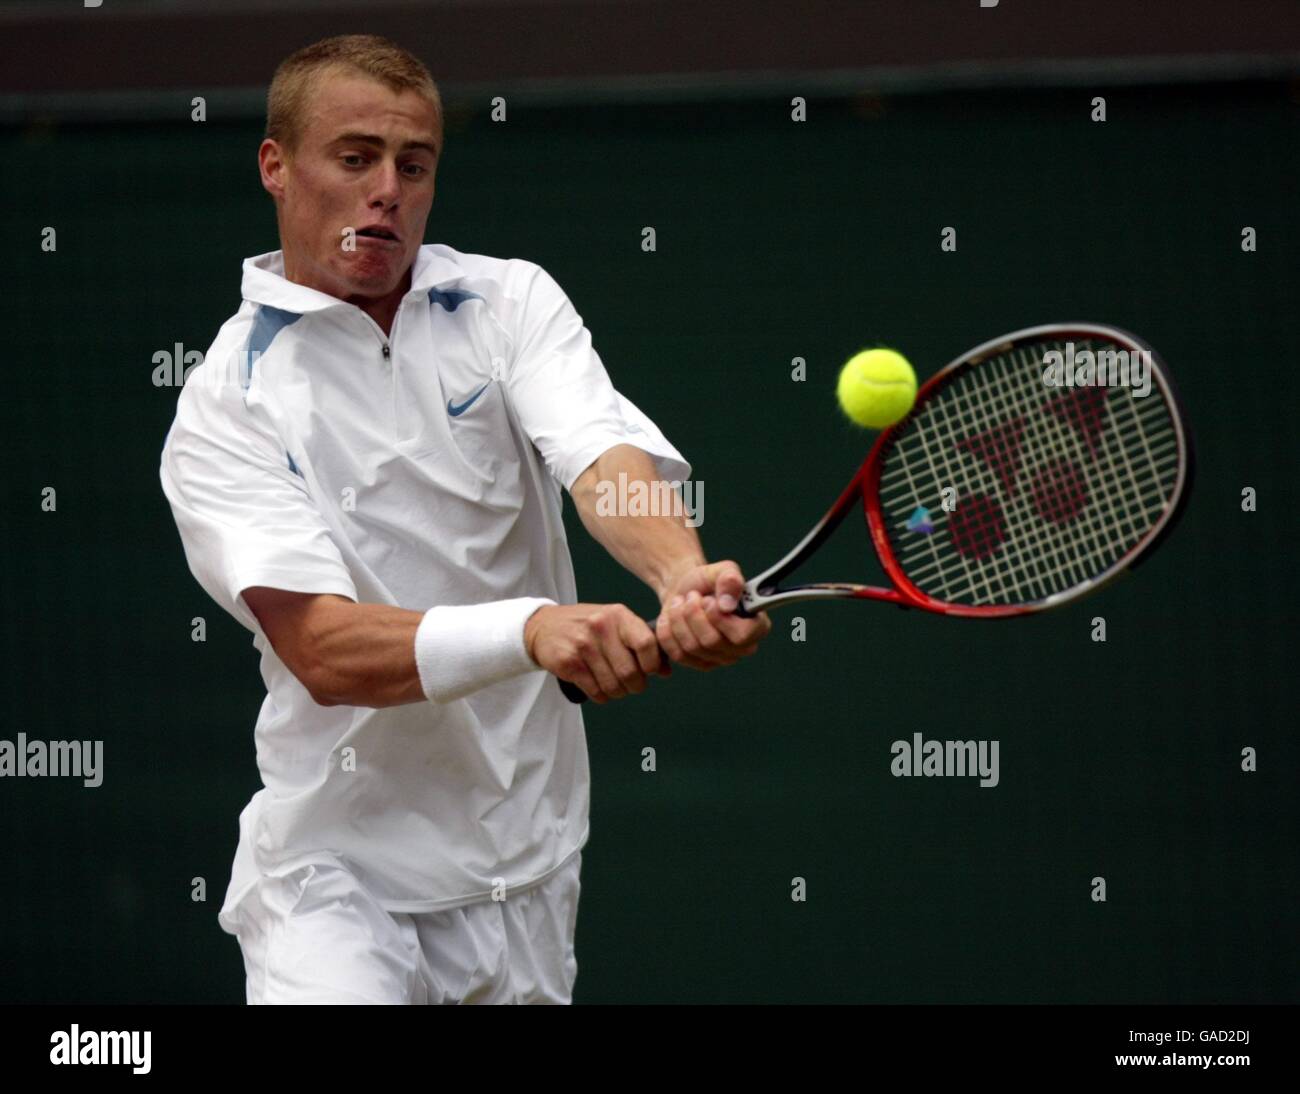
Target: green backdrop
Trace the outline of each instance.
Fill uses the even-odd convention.
[[[816,605],[782,611],[761,654],[729,670],[652,681],[648,694],[587,711],[594,801],[578,930],[578,1001],[1298,1002],[1295,596],[1285,536],[1294,532],[1300,100],[1283,85],[816,98],[799,125],[783,101],[527,110],[493,125],[483,109],[453,108],[428,238],[468,251],[537,260],[569,291],[617,385],[659,423],[705,484],[703,539],[710,557],[766,566],[824,511],[864,453],[868,439],[838,418],[832,392],[839,363],[867,343],[896,344],[925,376],[979,341],[1022,326],[1065,319],[1110,322],[1145,336],[1168,361],[1193,420],[1199,467],[1189,511],[1168,545],[1139,573],[1073,609],[1015,623],[964,623],[880,606]],[[239,302],[240,259],[278,246],[272,208],[256,177],[257,123],[24,127],[3,130],[7,357],[4,417],[4,737],[105,740],[105,783],[92,790],[71,779],[1,779],[0,995],[6,1001],[243,1001],[239,946],[216,926],[243,804],[258,785],[251,732],[263,692],[250,639],[190,578],[156,472],[177,390],[152,386],[153,354],[179,343],[202,352]],[[889,744],[918,730],[929,736],[1000,740],[1001,783],[892,777]],[[654,610],[651,593],[600,551],[566,508],[582,597]],[[870,577],[865,535],[847,524],[811,567],[810,580]],[[1107,96],[1108,121],[1090,121],[1092,95]],[[943,227],[958,229],[958,252],[940,253]],[[208,618],[208,641],[190,641],[193,616]],[[1107,618],[1108,641],[1090,641],[1092,616]],[[1258,749],[1258,772],[1240,770],[1244,747]],[[658,252],[641,251],[642,227],[656,228]],[[57,252],[39,249],[44,226],[57,228]],[[1108,901],[1089,899],[1093,877],[1106,877]],[[1257,229],[1258,251],[1241,251],[1242,227]],[[1258,511],[1241,512],[1244,486],[1258,490]],[[793,357],[808,361],[807,382],[789,379]],[[57,512],[40,511],[46,486],[57,488]],[[807,620],[807,641],[790,640],[794,616]],[[194,877],[207,879],[207,902],[190,899]],[[657,772],[640,770],[645,747],[657,749]],[[792,878],[806,879],[807,901],[791,901]]]

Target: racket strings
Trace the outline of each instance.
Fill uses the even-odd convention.
[[[1042,381],[1042,353],[1062,343],[1034,343],[1016,347],[959,374],[918,408],[885,458],[880,479],[881,506],[894,553],[908,579],[936,600],[973,606],[1041,601],[1094,581],[1124,558],[1156,525],[1172,503],[1181,464],[1181,449],[1175,421],[1160,383],[1143,399],[1120,387],[1049,388]],[[1111,348],[1112,343],[1084,340],[1085,348]]]
[[[1017,576],[1033,576],[1028,588],[1039,597],[1050,596],[1063,584],[1066,588],[1085,582],[1121,557],[1126,547],[1121,534],[1129,518],[1115,504],[1115,495],[1103,492],[1093,520],[1088,520],[1083,506],[1061,499],[1062,478],[1068,482],[1067,492],[1087,494],[1086,473],[1080,469],[1097,455],[1097,441],[1109,424],[1106,417],[1107,389],[1076,389],[1044,400],[1043,408],[1067,426],[1065,433],[1057,432],[1056,439],[1067,454],[1047,457],[1034,482],[1033,507],[1016,506],[1017,527],[1022,532],[1019,555],[1008,552],[1008,563],[1024,562]],[[1083,514],[1070,539],[1052,530],[1051,516],[1068,507],[1070,519]],[[1027,349],[1013,355],[1014,365],[1037,372],[1040,366]],[[1103,473],[1110,482],[1118,481],[1111,450],[1106,450]],[[992,363],[1004,386],[997,390],[1008,391],[1011,381],[1005,361]],[[1004,590],[1014,597],[1015,588]]]
[[[1016,598],[1008,594],[1020,583],[1041,583],[1042,574],[1037,555],[997,552],[1005,538],[1005,513],[994,497],[995,490],[970,490],[964,464],[957,455],[958,450],[979,456],[979,464],[993,471],[1011,501],[1015,498],[1015,482],[1022,462],[1020,443],[1028,406],[1008,403],[1006,392],[990,386],[975,389],[965,401],[950,398],[944,405],[936,403],[931,422],[917,424],[922,438],[932,432],[935,444],[926,448],[933,467],[935,453],[942,455],[940,476],[952,491],[948,503],[956,503],[949,530],[956,554],[941,552],[942,539],[931,539],[927,544],[934,559],[930,566],[915,567],[908,575],[919,584],[937,568],[950,585],[945,591],[952,594],[952,584],[959,576],[978,602],[1006,602]],[[951,559],[961,564],[960,574],[952,574]],[[986,431],[988,423],[1002,418],[1002,424]],[[995,563],[984,567],[975,566],[971,560]],[[999,453],[997,459],[988,459],[990,450]]]
[[[1018,556],[1010,551],[999,553],[996,561],[1002,564],[983,574],[982,588],[976,590],[987,598],[1012,593],[1017,581],[1029,580],[1031,587],[1042,593],[1054,587],[1051,568],[1045,565],[1052,557],[1048,547],[1057,548],[1057,571],[1063,569],[1074,579],[1084,577],[1087,569],[1081,546],[1096,552],[1115,545],[1115,535],[1106,535],[1105,523],[1080,524],[1076,531],[1077,541],[1063,543],[1060,534],[1044,534],[1051,524],[1034,521],[1034,514],[1025,511],[1022,503],[1013,515],[1022,534],[1023,547],[1033,549]],[[994,362],[994,371],[1004,382],[1001,387],[988,387],[978,390],[979,400],[977,408],[984,414],[1023,414],[1026,408],[1020,403],[1008,404],[1006,384],[1007,366],[1006,362]],[[1099,510],[1112,526],[1122,527],[1126,515],[1117,509],[1113,494],[1108,509]],[[1107,453],[1107,473],[1112,477],[1118,471],[1113,450]],[[1084,456],[1077,443],[1070,443],[1069,452],[1077,460]],[[1045,492],[1041,480],[1035,495],[1041,507]],[[1052,464],[1059,479],[1062,461],[1058,460]],[[1023,356],[1016,359],[1017,364],[1032,363],[1030,358]],[[966,523],[970,524],[972,507],[966,505]],[[1088,455],[1095,454],[1095,445],[1090,445]],[[974,586],[982,583],[976,578],[968,583]],[[1085,440],[1096,430],[1077,438]],[[1015,496],[1008,490],[1009,500],[1015,502]],[[1066,434],[1066,440],[1073,442],[1077,439]],[[1057,404],[1048,404],[1049,410]]]
[[[1087,580],[1096,567],[1117,556],[1115,535],[1107,531],[1124,526],[1127,516],[1116,507],[1113,494],[1103,499],[1110,504],[1097,510],[1103,521],[1079,522],[1070,541],[1051,531],[1051,522],[1041,513],[1027,511],[1021,494],[1019,501],[1012,495],[1013,511],[1007,519],[1016,521],[1020,551],[1005,550],[994,557],[994,567],[968,581],[966,592],[981,600],[1022,600],[1050,594],[1060,586]],[[983,413],[1023,413],[1026,408],[1018,403],[1009,407],[1006,397],[1007,363],[994,362],[994,371],[1005,382],[1000,389],[992,387],[981,390]],[[1066,433],[1056,437],[1074,459],[1068,463],[1059,457],[1049,462],[1048,468],[1059,481],[1063,468],[1070,468],[1071,485],[1079,489],[1077,462],[1085,458],[1078,441],[1086,441],[1088,435],[1073,437]],[[1113,450],[1106,453],[1106,474],[1113,477],[1117,471]],[[1041,508],[1046,491],[1041,478],[1033,496]],[[1016,364],[1032,364],[1032,358],[1017,356]],[[1017,585],[1027,587],[1031,596],[1017,594]],[[1088,457],[1095,454],[1095,445],[1089,445]],[[968,524],[971,507],[966,505]],[[1068,422],[1070,415],[1059,415]]]
[[[1036,546],[1025,542],[1021,551],[1001,550],[1005,534],[1000,537],[993,550],[974,557],[976,561],[988,561],[987,567],[963,567],[964,587],[960,590],[949,587],[948,594],[982,603],[1016,601],[1018,588],[1042,589],[1047,587],[1047,560],[1039,534]],[[957,416],[956,427],[961,430],[974,427],[973,415],[981,416],[985,422],[1008,415],[1019,424],[1016,435],[1020,436],[1032,409],[1021,402],[1008,403],[1004,374],[999,373],[1003,386],[976,387],[971,398],[971,413]],[[973,554],[965,545],[973,536],[972,527],[978,527],[979,518],[987,511],[1003,513],[1004,509],[996,499],[992,488],[986,493],[957,492],[953,524],[961,532],[952,536],[952,544],[964,560]],[[1022,531],[1021,540],[1025,540],[1024,530],[1031,516],[1025,508],[1023,493],[1007,488],[1004,492],[1010,510],[1005,519],[1014,520]],[[1015,454],[1014,467],[1018,476],[1024,453],[1019,448]],[[949,473],[959,477],[963,467],[948,467]],[[940,419],[952,429],[953,425],[941,412]],[[996,369],[1001,362],[994,361],[986,367]],[[963,410],[961,403],[954,403],[952,409]],[[970,504],[978,499],[978,507]],[[990,370],[989,379],[996,375]]]

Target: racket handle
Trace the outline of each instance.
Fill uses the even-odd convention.
[[[557,677],[557,681],[564,696],[576,705],[587,702],[589,697],[579,686],[571,682]],[[653,633],[657,626],[658,616],[646,620]],[[668,656],[661,645],[659,651],[660,657],[665,661],[669,660]]]
[[[566,698],[577,705],[588,701],[588,696],[579,686],[569,681],[557,678],[561,690]]]

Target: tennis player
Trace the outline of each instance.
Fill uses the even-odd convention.
[[[589,773],[581,709],[563,698],[555,676],[574,682],[598,703],[639,693],[674,663],[707,671],[753,653],[771,622],[732,615],[744,582],[734,561],[709,562],[683,516],[600,515],[597,484],[689,479],[691,467],[651,420],[614,388],[579,315],[557,283],[538,265],[422,244],[443,142],[441,99],[425,66],[402,48],[374,36],[344,36],[309,45],[280,64],[269,90],[267,134],[258,151],[262,184],[275,200],[281,249],[243,262],[242,301],[184,387],[162,454],[161,477],[192,571],[207,593],[252,632],[267,692],[254,733],[263,787],[243,810],[234,867],[219,921],[242,945],[248,1002],[570,1002],[577,968],[574,947],[581,850],[588,837]],[[592,535],[661,598],[656,631],[624,605],[579,603],[560,511],[563,485]]]

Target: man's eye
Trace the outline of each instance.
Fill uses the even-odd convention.
[[[348,154],[343,157],[348,166],[360,166],[363,161],[363,157],[358,154]],[[356,161],[355,163],[347,162],[349,161]]]
[[[414,168],[413,175],[416,175],[426,173],[427,169],[423,165],[415,163],[407,163],[404,168]]]

